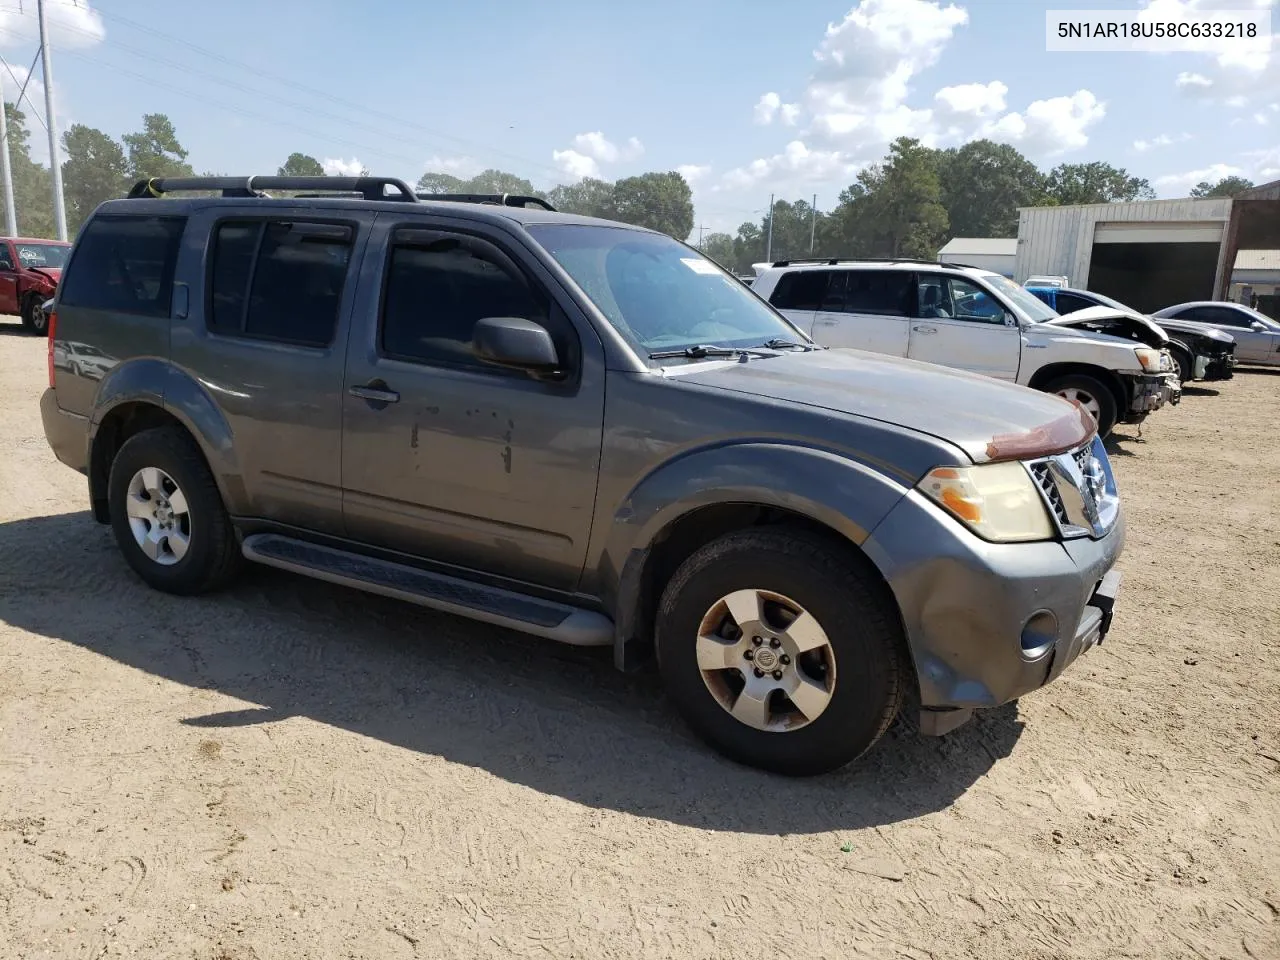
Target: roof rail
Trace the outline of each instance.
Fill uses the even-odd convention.
[[[852,258],[798,258],[773,262],[772,267],[784,267],[793,265],[814,264],[836,265],[851,263],[904,263],[950,267],[959,267],[975,269],[980,269],[971,265],[949,261],[907,257],[891,257],[887,258],[865,257],[856,257]]]
[[[416,197],[407,184],[397,178],[377,177],[278,176],[253,176],[249,177],[168,177],[139,180],[130,190],[127,196],[131,199],[158,197],[177,192],[220,191],[223,198],[258,198],[267,196],[262,190],[300,190],[357,194],[366,200],[383,200],[416,202]],[[386,187],[393,187],[396,193],[388,195]]]
[[[543,198],[532,196],[509,194],[433,194],[420,192],[416,194],[418,200],[473,203],[517,207],[539,206],[548,211],[555,212],[555,208]]]

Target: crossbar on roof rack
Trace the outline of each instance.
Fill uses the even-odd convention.
[[[262,197],[267,190],[300,190],[336,193],[358,194],[366,200],[380,200],[416,202],[415,194],[404,182],[396,178],[378,177],[274,176],[255,176],[251,177],[209,177],[155,178],[140,180],[131,188],[127,196],[131,199],[158,197],[177,192],[219,191],[223,197],[234,198]],[[387,187],[394,188],[394,193],[387,193]]]
[[[418,200],[473,203],[518,207],[538,206],[555,213],[555,208],[543,198],[532,196],[509,194],[439,194],[417,193]]]

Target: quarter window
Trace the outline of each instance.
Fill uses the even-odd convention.
[[[477,238],[428,230],[406,229],[395,235],[387,273],[382,314],[381,349],[389,357],[429,364],[481,368],[490,373],[509,373],[477,359],[472,348],[475,325],[482,319],[498,317],[519,317],[539,323],[550,331],[562,358],[569,361],[569,346],[563,334],[565,324],[551,325],[548,300],[534,289],[508,258],[492,245]]]
[[[352,248],[353,232],[351,226],[297,221],[244,221],[219,223],[215,234],[208,327],[214,333],[319,347],[328,346],[333,340]]]
[[[105,310],[137,315],[167,317],[170,311],[174,271],[186,218],[168,217],[101,216],[93,218],[84,229],[59,294],[60,305]]]

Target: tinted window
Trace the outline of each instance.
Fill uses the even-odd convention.
[[[803,270],[786,273],[782,276],[769,299],[770,303],[779,309],[804,310],[816,310],[821,307],[832,273],[831,271]]]
[[[186,218],[136,217],[103,217],[95,217],[84,229],[78,243],[74,259],[62,283],[59,298],[60,304],[152,316],[169,316],[174,268]]]
[[[1223,307],[1205,307],[1199,309],[1205,317],[1203,322],[1221,326],[1244,327],[1249,327],[1251,323],[1251,318],[1241,312]]]
[[[906,271],[850,271],[848,275],[847,288],[844,308],[847,312],[907,317],[910,313],[912,289],[914,275]]]
[[[957,277],[933,274],[925,274],[919,278],[919,302],[918,315],[923,318],[948,319],[957,319],[996,324],[1004,324],[1005,310],[989,292],[974,284]]]
[[[1096,305],[1083,298],[1073,294],[1058,292],[1056,298],[1056,309],[1059,314],[1065,315]]]
[[[14,267],[8,248],[4,246],[0,246],[0,269],[13,270]]]
[[[419,231],[406,231],[405,238],[394,243],[387,274],[382,323],[382,349],[387,355],[414,361],[451,365],[482,366],[487,372],[504,372],[477,359],[471,347],[475,325],[481,319],[496,317],[521,317],[549,327],[547,304],[496,248],[475,238]]]
[[[209,327],[213,332],[313,346],[327,346],[333,340],[354,234],[349,226],[292,221],[260,222],[229,222],[218,225],[214,242]]]

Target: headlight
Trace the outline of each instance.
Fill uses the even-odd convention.
[[[1000,542],[1043,540],[1053,537],[1053,527],[1036,485],[1026,468],[1020,462],[1006,462],[970,467],[936,467],[919,482],[918,489],[940,505],[984,539]]]
[[[1144,371],[1155,373],[1161,371],[1161,367],[1162,355],[1161,351],[1153,348],[1135,348],[1135,353],[1139,363]]]

